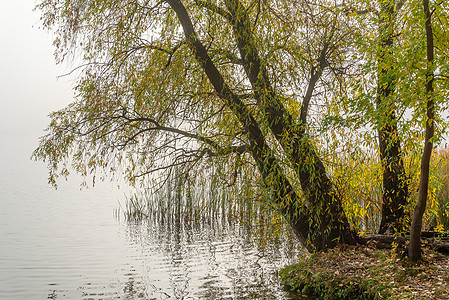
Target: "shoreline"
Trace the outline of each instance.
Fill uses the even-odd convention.
[[[279,272],[283,284],[298,294],[314,296],[320,299],[420,299],[449,299],[449,257],[424,248],[424,261],[419,265],[413,264],[397,255],[394,250],[381,250],[363,246],[342,246],[323,253],[316,253],[302,259],[297,263],[283,268]]]

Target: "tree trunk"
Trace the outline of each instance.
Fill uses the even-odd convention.
[[[434,51],[433,36],[431,20],[431,14],[429,6],[429,0],[423,0],[423,8],[426,19],[425,24],[427,55],[427,63],[428,61],[426,76],[426,115],[425,142],[421,165],[419,192],[417,204],[414,210],[410,232],[410,242],[408,250],[409,258],[413,261],[418,261],[421,257],[421,240],[422,220],[426,207],[428,194],[429,176],[430,163],[433,146],[432,139],[434,135],[434,115],[433,84],[434,76],[433,69]]]
[[[401,150],[400,143],[397,139],[397,129],[396,125],[391,126],[387,125],[379,130],[379,144],[380,156],[382,164],[383,191],[382,196],[381,223],[378,232],[382,234],[388,231],[392,233],[404,231],[406,213],[405,208],[408,202],[408,186]],[[389,116],[391,117],[389,121],[394,122],[394,116]]]
[[[393,53],[392,49],[394,34],[395,4],[395,0],[389,0],[381,4],[381,8],[379,24],[379,29],[380,41],[378,53],[378,74],[377,107],[378,115],[380,125],[378,130],[380,157],[382,165],[383,188],[382,201],[382,213],[379,231],[382,234],[390,229],[391,233],[404,231],[405,211],[405,207],[408,201],[408,185],[402,155],[395,113],[395,105],[390,99],[394,92],[395,86],[395,81],[392,73],[393,69]]]

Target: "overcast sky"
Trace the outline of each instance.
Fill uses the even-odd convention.
[[[69,70],[67,66],[56,66],[53,57],[52,35],[39,28],[39,12],[32,12],[35,5],[35,0],[18,0],[12,1],[0,0],[0,101],[0,136],[2,144],[7,141],[7,136],[16,135],[26,135],[30,139],[37,139],[49,122],[48,114],[52,111],[65,107],[72,99],[72,83],[69,78],[57,79],[57,76]]]

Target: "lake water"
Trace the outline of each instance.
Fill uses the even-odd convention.
[[[260,247],[250,231],[241,226],[227,222],[212,222],[188,226],[175,218],[171,222],[146,221],[138,223],[128,222],[115,214],[120,202],[124,203],[127,192],[111,183],[102,183],[86,190],[80,190],[78,179],[74,178],[73,182],[61,182],[57,191],[47,184],[47,171],[43,163],[28,160],[37,140],[34,136],[6,137],[0,152],[0,299],[210,299],[292,299],[280,284],[276,271],[283,266],[294,261],[301,252],[295,240],[285,240]]]

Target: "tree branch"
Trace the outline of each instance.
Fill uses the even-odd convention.
[[[328,52],[329,43],[326,42],[323,47],[321,51],[320,55],[318,59],[318,66],[313,66],[311,69],[311,75],[308,87],[302,103],[300,115],[300,119],[303,125],[307,124],[307,117],[309,106],[310,101],[313,95],[313,92],[318,81],[328,64],[326,58],[327,50]]]
[[[160,125],[157,121],[151,118],[144,117],[134,118],[130,118],[125,116],[121,116],[127,120],[129,124],[136,122],[141,122],[143,121],[152,123],[154,126],[140,130],[132,136],[125,142],[125,146],[130,141],[135,139],[139,135],[145,132],[158,130],[167,132],[171,132],[186,137],[191,138],[204,143],[212,147],[216,152],[209,152],[210,156],[215,156],[226,155],[231,153],[235,153],[242,154],[248,151],[247,145],[233,146],[222,147],[216,142],[209,138],[205,137],[189,132],[179,129]]]
[[[305,245],[309,245],[306,241],[308,237],[309,229],[309,222],[304,210],[308,209],[304,206],[300,211],[296,206],[286,202],[299,203],[300,201],[296,193],[277,162],[273,152],[268,145],[262,131],[254,117],[242,101],[230,88],[225,82],[223,77],[210,58],[205,48],[198,39],[190,18],[183,4],[178,0],[165,0],[175,12],[183,28],[187,43],[191,49],[196,59],[203,69],[218,95],[235,115],[248,133],[251,153],[257,165],[265,184],[272,189],[275,194],[273,198],[274,203],[278,204],[281,211],[289,220],[292,225],[297,231],[298,236]]]
[[[209,10],[223,17],[229,21],[231,17],[229,12],[228,12],[222,8],[208,1],[202,0],[195,0],[195,2],[199,7],[208,9]]]
[[[217,50],[209,50],[210,53],[222,55],[230,61],[231,63],[239,65],[243,65],[243,60],[241,59],[236,55],[229,51],[223,49],[219,49]]]

